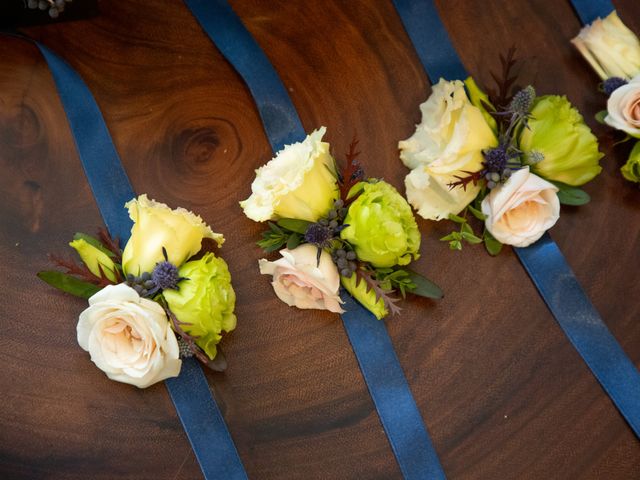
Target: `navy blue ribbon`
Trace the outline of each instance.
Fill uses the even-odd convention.
[[[265,54],[230,7],[223,0],[185,0],[186,4],[196,18],[203,29],[220,51],[233,65],[235,69],[243,78],[253,97],[256,104],[273,151],[277,152],[287,144],[292,144],[304,138],[306,134],[298,115],[284,86]],[[236,41],[242,33],[242,42]]]
[[[573,6],[584,25],[588,25],[598,18],[604,18],[614,11],[615,7],[610,0],[570,0]]]
[[[64,108],[83,167],[106,226],[113,237],[119,237],[123,244],[128,240],[132,224],[124,209],[124,204],[133,198],[135,194],[116,151],[100,110],[92,94],[82,79],[68,64],[46,47],[35,42],[48,63]],[[229,432],[212,395],[202,368],[194,358],[183,359],[180,375],[165,382],[187,435],[206,479],[245,480],[247,477]]]
[[[533,281],[542,297],[564,332],[636,434],[640,438],[640,374],[608,329],[584,292],[559,249],[549,235],[545,234],[537,243],[525,248],[513,248]],[[423,56],[429,60],[422,65],[432,78],[463,79],[468,75],[463,68],[453,77],[445,77],[451,70],[451,62],[442,58],[441,51],[453,51],[448,35],[442,35],[443,26],[432,0],[393,0],[410,38],[420,53],[421,62]],[[435,29],[441,32],[431,38],[425,39],[420,26],[427,24],[433,27],[435,22],[441,25]],[[415,18],[419,12],[429,15],[430,18]],[[417,40],[427,43],[416,44]]]
[[[347,312],[342,315],[343,323],[383,426],[402,473],[407,480],[442,480],[445,476],[395,353],[384,322],[377,320],[372,314],[349,295],[343,292],[342,296]],[[227,59],[239,72],[247,84],[261,113],[266,132],[275,153],[283,146],[283,138],[288,142],[304,140],[306,134],[294,107],[275,70],[263,52],[225,0],[185,0],[201,27]],[[262,111],[264,105],[268,105],[273,112],[287,112],[275,117],[265,115]]]

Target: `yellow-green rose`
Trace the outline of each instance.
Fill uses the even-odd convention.
[[[214,233],[201,217],[183,208],[172,209],[165,204],[150,199],[144,194],[130,201],[125,205],[134,224],[131,232],[131,236],[125,247],[123,254],[123,269],[126,274],[138,275],[144,272],[151,272],[157,263],[164,260],[162,248],[165,248],[168,255],[168,261],[177,266],[182,264],[201,249],[202,239],[207,238],[215,240],[220,245],[225,241],[222,234]]]
[[[537,98],[531,112],[532,117],[528,123],[528,128],[524,128],[520,138],[520,148],[525,154],[525,158],[534,151],[543,154],[543,159],[531,166],[531,171],[546,179],[560,182],[574,186],[580,186],[591,180],[602,171],[598,161],[605,155],[598,150],[597,139],[585,123],[582,116],[574,106],[563,96],[550,95]]]
[[[95,246],[91,244],[82,238],[77,238],[68,244],[75,249],[92,274],[99,278],[103,277],[102,276],[100,269],[108,279],[114,282],[116,281],[115,265],[111,258],[104,252]]]
[[[234,313],[236,296],[231,283],[231,278],[227,265],[223,259],[217,257],[212,253],[207,253],[201,259],[188,262],[181,266],[179,270],[180,276],[186,279],[178,283],[178,290],[165,289],[163,295],[171,310],[182,323],[183,330],[196,338],[196,343],[212,360],[216,355],[217,351],[216,346],[221,339],[221,333],[232,331],[236,325],[236,317]]]
[[[376,294],[374,290],[370,289],[366,281],[354,274],[347,278],[343,276],[340,277],[342,286],[359,302],[368,310],[375,315],[377,319],[382,319],[389,313],[382,298],[376,299]]]
[[[304,141],[285,146],[274,158],[256,171],[256,177],[252,184],[252,195],[246,200],[239,202],[246,216],[255,221],[275,220],[281,218],[292,218],[315,222],[329,211],[339,195],[334,161],[329,152],[329,144],[321,140],[327,128],[322,127],[306,137]]]
[[[584,27],[572,42],[597,73],[604,80],[613,77],[629,79],[640,73],[640,42],[638,38],[620,19],[615,10],[604,19],[598,18],[591,24]]]
[[[349,207],[344,223],[347,227],[342,230],[340,236],[354,247],[357,256],[360,260],[368,262],[377,267],[390,267],[396,265],[406,265],[419,257],[420,234],[411,209],[407,202],[397,191],[394,187],[383,181],[374,182],[360,182],[351,189],[350,196],[361,192]]]
[[[625,165],[621,168],[621,172],[625,179],[633,182],[640,183],[640,142],[637,142],[632,150],[628,159]]]
[[[404,164],[412,170],[405,180],[406,191],[409,202],[423,218],[434,220],[446,219],[451,214],[456,214],[463,210],[479,193],[480,185],[467,185],[466,189],[460,188],[450,189],[448,184],[457,180],[455,176],[465,176],[465,172],[473,172],[481,170],[483,159],[482,150],[496,146],[498,142],[484,111],[472,104],[461,81],[446,81],[442,79],[432,89],[432,95],[420,106],[422,119],[415,132],[409,139],[399,142],[400,157]],[[483,95],[472,81],[467,81],[470,92],[478,102]]]

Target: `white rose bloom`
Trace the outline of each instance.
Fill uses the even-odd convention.
[[[334,200],[338,198],[338,189],[334,161],[329,152],[329,144],[321,141],[326,131],[326,127],[322,127],[306,137],[304,141],[285,146],[271,161],[256,170],[256,177],[251,186],[252,194],[248,199],[240,202],[246,216],[255,221],[274,220],[280,218],[293,218],[314,222],[323,216],[331,209]]]
[[[485,197],[481,205],[482,211],[487,217],[485,221],[485,226],[494,237],[503,244],[507,244],[517,247],[525,247],[535,242],[550,228],[556,223],[559,217],[560,205],[557,193],[558,189],[552,184],[530,172],[528,167],[516,171],[504,184],[492,189],[491,193]]]
[[[423,218],[435,220],[446,219],[449,214],[457,214],[478,194],[480,186],[467,185],[466,190],[460,187],[450,189],[447,184],[457,180],[454,175],[465,177],[466,172],[475,172],[481,169],[483,160],[482,150],[498,145],[497,139],[479,109],[471,103],[465,91],[463,81],[446,81],[442,79],[432,89],[432,94],[420,107],[423,119],[409,139],[399,142],[400,158],[407,167],[414,169],[405,180],[408,200]]]
[[[82,348],[90,353],[91,359],[110,379],[144,388],[167,378],[177,376],[181,368],[178,344],[162,306],[153,301],[142,298],[130,287],[124,284],[107,286],[89,299],[89,307],[81,313],[77,327],[78,342]]]
[[[584,27],[572,42],[596,72],[603,80],[613,77],[618,77],[629,79],[640,73],[640,42],[637,37],[619,18],[615,10],[604,19],[598,18],[591,24]]]
[[[604,120],[609,125],[616,129],[621,130],[636,138],[640,138],[640,75],[638,75],[627,84],[619,87],[611,93],[607,103],[607,115]]]
[[[273,262],[263,259],[259,260],[260,273],[273,275],[272,285],[277,296],[289,306],[295,306],[302,309],[324,309],[341,314],[344,310],[339,306],[342,302],[338,294],[340,283],[340,278],[337,269],[328,253],[323,250],[320,259],[320,265],[317,264],[317,248],[310,244],[304,244],[292,250],[284,249],[279,252],[283,257]]]

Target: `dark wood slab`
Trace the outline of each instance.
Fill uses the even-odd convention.
[[[94,19],[30,28],[28,33],[65,57],[93,90],[135,189],[169,204],[194,209],[228,239],[222,251],[231,268],[238,299],[238,329],[224,341],[229,370],[208,377],[251,479],[400,479],[400,475],[340,321],[334,314],[292,310],[276,299],[266,278],[257,273],[258,248],[253,244],[262,228],[244,217],[237,203],[249,195],[254,169],[272,157],[252,100],[241,80],[206,37],[181,2],[100,1],[102,15]],[[1,37],[0,42],[0,328],[0,477],[10,479],[201,479],[199,468],[163,384],[142,391],[107,380],[75,342],[75,324],[85,302],[62,295],[37,280],[35,272],[47,267],[47,252],[66,253],[73,232],[96,230],[102,222],[86,181],[49,71],[35,47],[19,39]],[[640,444],[560,330],[511,250],[492,259],[479,248],[453,253],[439,240],[450,226],[422,221],[423,243],[418,268],[438,282],[447,293],[443,301],[412,300],[401,316],[386,321],[399,358],[450,479],[640,479]],[[232,5],[264,49],[286,83],[307,130],[326,124],[334,152],[339,158],[357,133],[367,170],[401,188],[406,170],[397,157],[397,141],[410,136],[431,87],[389,1],[324,2],[233,0]],[[534,82],[539,93],[567,93],[601,137],[608,133],[592,119],[604,100],[596,90],[597,78],[568,42],[581,27],[567,0],[509,1],[440,0],[438,7],[466,66],[481,84],[490,82],[489,70],[497,68],[498,54],[514,43],[525,61],[521,82]],[[589,296],[636,365],[640,365],[640,191],[617,173],[630,148],[603,139],[604,173],[586,188],[594,200],[584,209],[563,208],[561,220],[552,232]],[[640,34],[640,4],[633,0],[616,1],[623,19]]]

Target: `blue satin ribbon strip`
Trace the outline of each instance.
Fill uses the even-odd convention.
[[[404,478],[408,480],[442,480],[445,476],[394,350],[384,322],[378,320],[348,294],[342,293],[347,313],[342,315],[343,323],[384,429],[386,433]],[[229,62],[240,72],[260,109],[266,133],[275,152],[282,148],[284,138],[287,143],[304,140],[306,134],[294,107],[275,70],[260,48],[226,1],[216,0],[184,0],[203,29]],[[274,112],[287,112],[280,116],[267,116],[262,113],[262,105],[269,105]]]
[[[564,332],[636,434],[640,437],[640,373],[612,335],[587,297],[557,246],[549,235],[545,234],[537,243],[525,248],[513,248],[533,281],[542,297]],[[434,23],[440,23],[440,28],[444,29],[432,0],[394,0],[397,11],[412,42],[421,41],[426,43],[417,46],[424,69],[428,71],[431,78],[464,79],[468,73],[464,70],[459,70],[455,76],[445,77],[451,70],[451,62],[442,58],[441,51],[455,52],[447,36],[440,34],[426,40],[420,30],[422,25],[429,25],[433,28]],[[425,13],[430,18],[416,18],[419,13]]]
[[[591,23],[598,18],[604,18],[615,10],[613,3],[609,0],[570,0],[573,6],[584,25],[586,25]]]
[[[467,77],[466,70],[455,50],[444,24],[441,21],[434,3],[430,1],[400,0],[393,0],[396,9],[416,51],[431,84],[436,84],[442,77],[446,80],[455,79],[463,79]]]
[[[224,0],[184,0],[186,4],[205,32],[244,80],[252,95],[256,104],[273,151],[276,152],[282,149],[285,145],[294,143],[304,138],[306,134],[298,115],[285,88],[269,60],[234,12]],[[237,42],[238,37],[242,37],[242,42]]]
[[[132,223],[123,207],[125,203],[136,196],[116,151],[100,110],[92,94],[82,79],[68,64],[46,47],[35,42],[48,63],[64,108],[81,161],[101,214],[111,235],[119,238],[123,244],[129,239]],[[183,359],[180,375],[165,382],[206,480],[220,479],[245,480],[247,477],[229,432],[212,395],[202,368],[194,358]]]
[[[539,241],[528,247],[515,249],[516,254],[534,282],[545,302],[559,323],[562,329],[616,405],[635,433],[640,438],[640,373],[623,350],[604,323],[581,287],[557,245],[547,233]]]

